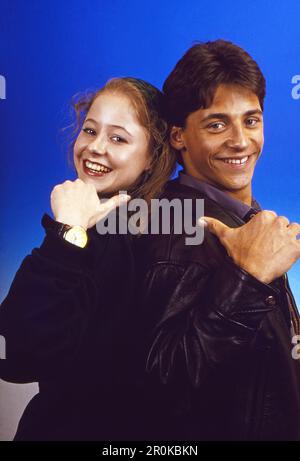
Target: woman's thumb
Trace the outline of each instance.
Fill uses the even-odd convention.
[[[104,202],[100,202],[99,206],[99,210],[93,220],[93,224],[103,219],[113,210],[129,201],[131,197],[129,195],[125,194],[119,194],[112,197]]]

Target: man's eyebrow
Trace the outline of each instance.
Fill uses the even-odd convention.
[[[213,113],[208,115],[202,119],[202,122],[205,121],[213,119],[229,119],[230,117],[230,115],[226,113]],[[252,109],[254,110],[249,110],[244,113],[243,116],[260,115],[264,114],[263,113],[262,110],[258,109]]]
[[[247,111],[244,115],[248,116],[249,115],[255,115],[255,114],[259,115],[263,115],[263,113],[261,109],[255,109]]]
[[[125,127],[118,125],[108,125],[109,127],[121,129],[125,131],[128,135],[132,137],[132,135]],[[87,118],[89,119],[85,119],[84,123],[89,122],[94,122],[92,123],[98,124],[97,121],[91,118]]]

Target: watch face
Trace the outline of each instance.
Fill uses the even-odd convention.
[[[64,239],[73,244],[79,247],[83,248],[86,246],[87,242],[87,234],[85,230],[79,226],[74,226],[66,232],[64,236]]]

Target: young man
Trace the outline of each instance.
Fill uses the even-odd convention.
[[[178,179],[169,183],[164,197],[170,199],[203,199],[207,225],[203,243],[197,246],[185,245],[185,235],[152,235],[140,240],[142,250],[141,276],[146,280],[141,291],[145,331],[152,331],[148,336],[147,369],[144,379],[144,397],[148,423],[147,436],[155,439],[204,440],[300,440],[300,362],[292,357],[293,340],[299,332],[299,317],[285,272],[300,258],[299,225],[268,211],[262,211],[252,196],[251,182],[255,167],[263,146],[263,107],[265,92],[265,80],[257,64],[244,50],[229,42],[218,40],[193,46],[178,63],[165,82],[164,87],[171,130],[171,143],[178,153],[183,170]]]

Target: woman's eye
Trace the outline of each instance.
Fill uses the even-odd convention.
[[[111,140],[116,143],[123,143],[127,141],[123,138],[117,135],[113,135],[112,137],[111,135]]]
[[[91,128],[86,127],[82,129],[82,131],[88,134],[93,136],[97,134],[96,133],[95,130],[91,129]]]

